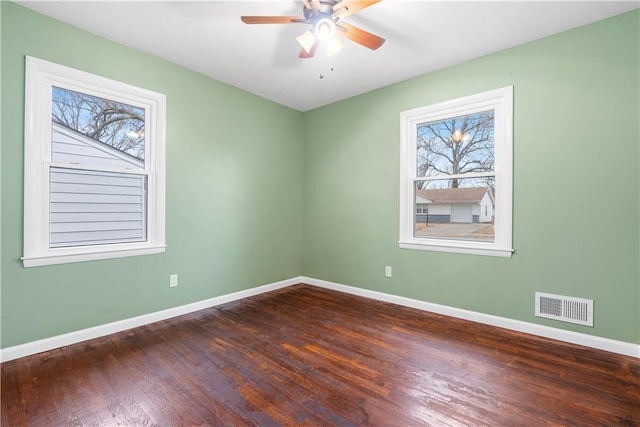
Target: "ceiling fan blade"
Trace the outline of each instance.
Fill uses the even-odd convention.
[[[336,34],[349,39],[370,49],[375,50],[384,44],[385,39],[354,26],[341,21],[340,23],[336,25]]]
[[[306,52],[309,52],[315,43],[316,43],[317,39],[309,29],[302,34],[296,38],[297,41]]]
[[[303,48],[299,54],[299,58],[303,58],[304,59],[308,58],[312,58],[315,54],[319,44],[320,43],[317,39],[308,52]]]
[[[298,16],[241,16],[242,23],[251,24],[278,24],[299,23],[303,23],[307,21],[304,17]]]
[[[333,7],[333,13],[332,17],[338,17],[342,19],[368,7],[380,2],[382,0],[343,0],[336,3]]]
[[[302,0],[304,5],[305,9],[311,10],[314,14],[317,14],[319,11],[318,7],[315,1],[306,0]]]

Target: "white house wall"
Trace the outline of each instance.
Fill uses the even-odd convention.
[[[91,139],[54,123],[52,127],[52,161],[60,163],[86,164],[96,166],[106,167],[125,168],[143,169],[145,165],[143,161],[99,142]]]
[[[451,215],[451,205],[447,204],[442,205],[436,204],[432,204],[428,205],[430,215]]]
[[[416,195],[416,204],[426,204],[431,203],[431,200],[426,199],[418,195]]]
[[[479,222],[491,222],[494,216],[492,200],[487,191],[483,197],[480,203]],[[484,214],[486,210],[486,215]]]

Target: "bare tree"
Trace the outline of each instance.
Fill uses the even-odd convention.
[[[473,172],[489,172],[494,170],[494,111],[486,111],[440,121],[425,123],[418,126],[418,133],[417,150],[418,158],[417,171],[419,176],[456,175]],[[459,179],[453,177],[450,181],[451,188],[457,188],[459,184]],[[421,188],[426,187],[426,181],[421,182]]]
[[[144,110],[140,108],[110,100],[55,87],[52,94],[52,117],[54,121],[77,131],[87,136],[140,159],[144,159]]]

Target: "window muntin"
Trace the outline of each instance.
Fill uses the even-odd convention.
[[[511,256],[512,144],[512,86],[455,100],[407,111],[401,114],[401,173],[400,214],[400,247],[405,248],[504,256]]]
[[[25,267],[164,252],[164,167],[165,151],[164,134],[165,96],[160,94],[27,56],[25,130],[25,222],[23,263]]]

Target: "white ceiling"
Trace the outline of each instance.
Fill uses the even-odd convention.
[[[639,1],[512,1],[508,2],[385,0],[344,19],[349,23],[385,38],[387,42],[375,52],[343,38],[344,49],[330,59],[319,49],[314,59],[298,59],[300,48],[294,38],[308,29],[305,24],[265,25],[245,25],[240,20],[240,15],[301,15],[302,0],[274,1],[258,1],[18,1],[21,5],[131,47],[141,50],[300,111],[305,111],[449,66],[625,12],[639,7]]]

